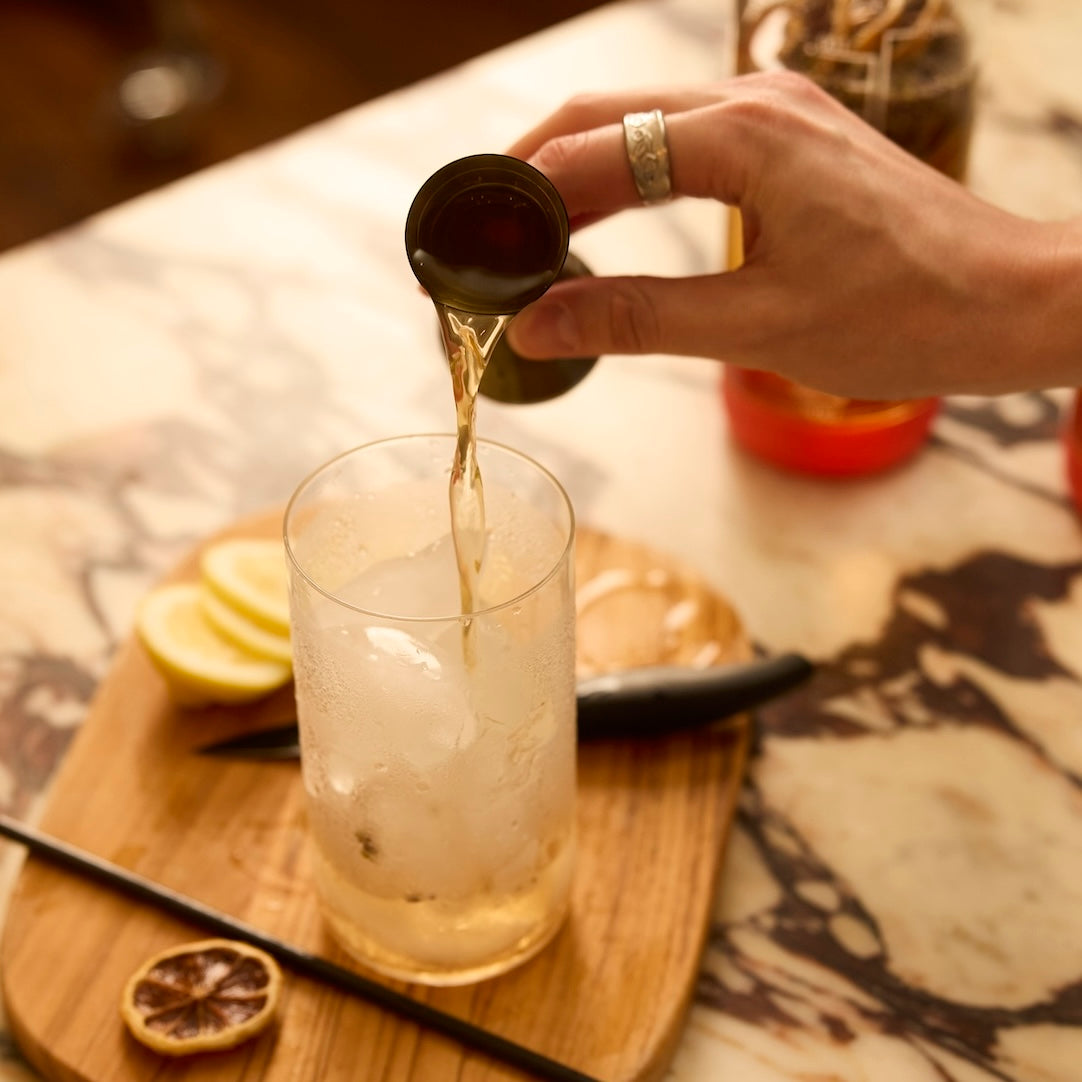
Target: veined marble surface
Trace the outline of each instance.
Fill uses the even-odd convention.
[[[827,483],[780,474],[738,453],[727,440],[714,363],[684,359],[609,357],[565,399],[525,409],[481,404],[480,431],[539,457],[567,484],[582,522],[659,547],[691,563],[732,599],[763,650],[801,649],[822,667],[810,685],[759,712],[760,736],[723,876],[697,997],[669,1082],[1078,1082],[1082,1070],[1082,527],[1066,497],[1059,429],[1067,392],[947,402],[927,449],[900,470],[855,482]],[[409,200],[431,171],[460,154],[499,149],[570,94],[595,88],[715,79],[729,68],[726,0],[618,3],[0,258],[0,806],[31,820],[143,591],[197,539],[244,512],[284,500],[302,475],[336,451],[382,435],[453,427],[453,410],[427,301],[418,294],[401,249]],[[978,193],[1019,213],[1051,219],[1082,213],[1082,6],[1074,0],[967,0],[983,72],[970,182]],[[685,202],[621,216],[576,236],[572,248],[599,272],[700,273],[721,264],[722,209]],[[0,1030],[0,1081],[31,1077]],[[2,847],[2,883],[11,886],[19,857]]]

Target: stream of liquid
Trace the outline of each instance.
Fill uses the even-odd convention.
[[[552,205],[520,177],[511,180],[497,172],[452,192],[444,201],[431,202],[419,222],[410,256],[415,272],[434,300],[452,381],[456,415],[457,441],[450,482],[450,515],[469,659],[470,615],[479,607],[478,586],[485,547],[485,513],[483,484],[477,458],[475,422],[477,396],[487,363],[513,314],[542,293],[561,268],[567,251],[566,218],[562,224]]]
[[[451,531],[457,562],[462,608],[469,629],[468,617],[478,606],[478,584],[485,550],[485,515],[483,482],[477,459],[476,444],[476,398],[486,364],[512,315],[483,315],[459,311],[443,305],[436,306],[451,376],[456,413],[456,444],[449,489]]]

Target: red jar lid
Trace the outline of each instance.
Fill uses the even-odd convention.
[[[806,389],[776,375],[725,365],[720,389],[734,439],[749,452],[766,461],[789,470],[824,476],[854,476],[880,471],[902,462],[923,446],[940,403],[937,398],[897,401],[872,401],[839,398]]]

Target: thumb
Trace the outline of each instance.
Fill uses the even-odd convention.
[[[741,270],[715,275],[673,279],[640,277],[580,278],[557,283],[543,297],[519,313],[507,328],[510,344],[522,357],[552,358],[622,354],[664,353],[722,359],[749,319],[746,291]]]

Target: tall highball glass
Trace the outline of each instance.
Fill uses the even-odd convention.
[[[574,863],[576,782],[573,512],[565,492],[551,474],[521,453],[478,440],[478,459],[484,483],[486,543],[474,612],[463,613],[447,502],[455,436],[417,434],[351,449],[303,481],[287,508],[285,527],[303,776],[320,906],[334,935],[357,960],[384,975],[429,984],[460,984],[499,974],[537,953],[555,934],[568,908]]]

